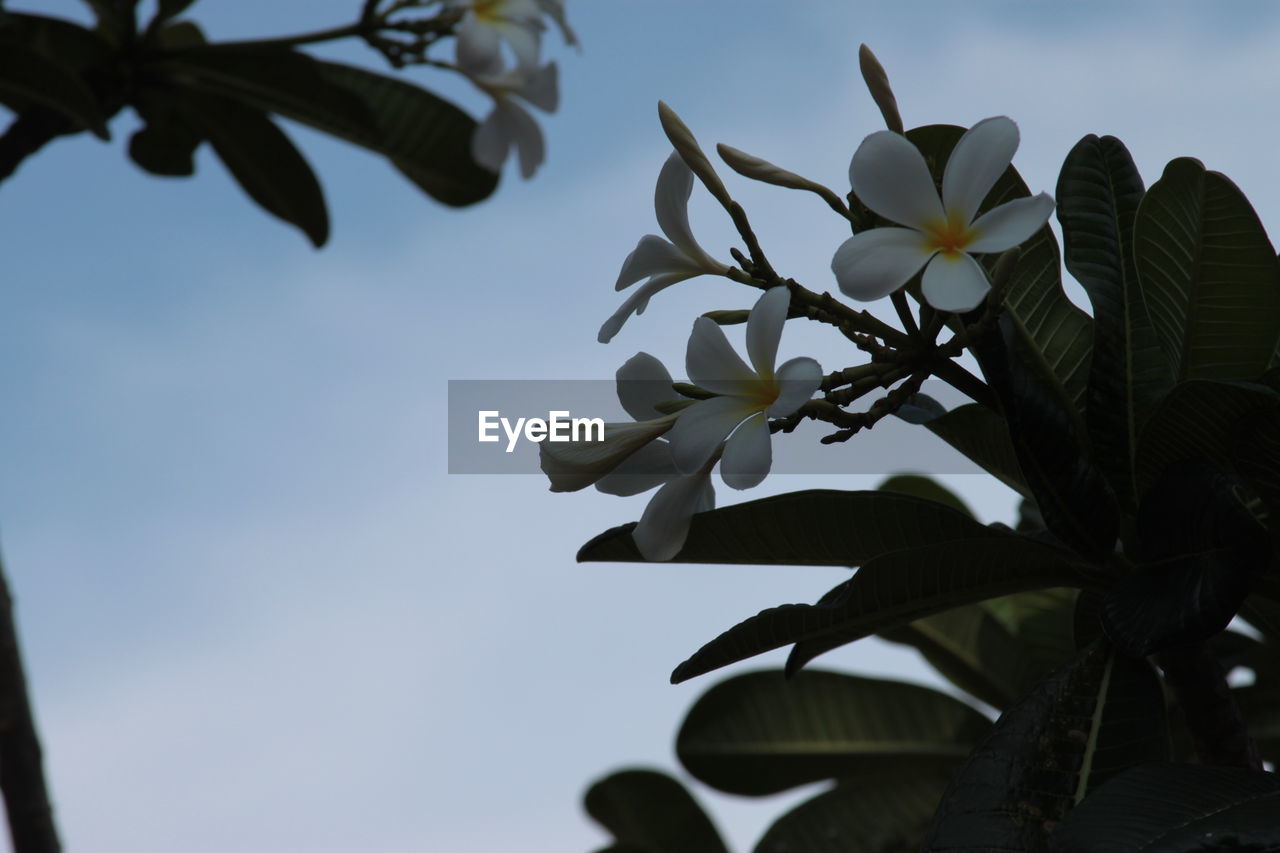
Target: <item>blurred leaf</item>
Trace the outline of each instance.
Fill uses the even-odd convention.
[[[1128,150],[1116,137],[1089,135],[1080,140],[1065,159],[1056,190],[1057,212],[1063,230],[1065,266],[1089,293],[1095,320],[1095,343],[1091,361],[1087,415],[1089,433],[1100,464],[1123,505],[1130,508],[1136,505],[1132,474],[1138,432],[1155,404],[1173,387],[1171,366],[1155,335],[1139,283],[1133,256],[1134,218],[1145,187]]]
[[[680,761],[696,779],[730,794],[765,795],[824,779],[843,779],[846,783],[871,786],[888,770],[931,775],[945,773],[959,765],[973,744],[988,731],[990,721],[960,700],[927,688],[895,681],[865,678],[824,671],[806,671],[788,680],[781,671],[763,671],[733,677],[710,688],[691,708],[677,736],[676,748]]]
[[[885,853],[918,849],[949,778],[949,774],[888,771],[878,775],[873,784],[842,784],[803,803],[785,814],[771,825],[755,848],[754,853]]]
[[[79,72],[99,61],[112,52],[113,48],[110,42],[94,31],[63,19],[6,11],[0,22],[0,44],[9,45],[17,44],[28,50],[34,51],[72,71]]]
[[[1051,675],[1004,714],[954,778],[939,807],[923,850],[976,851],[1002,850],[1029,853],[1046,850],[1049,831],[1080,801],[1117,773],[1142,762],[1167,758],[1168,741],[1164,718],[1164,698],[1154,672],[1145,661],[1125,658],[1096,645]]]
[[[184,20],[161,27],[155,36],[155,40],[158,47],[169,50],[178,50],[205,45],[208,41],[200,27],[194,21]]]
[[[1280,602],[1256,595],[1249,595],[1242,606],[1240,615],[1265,637],[1269,643],[1273,643],[1280,647]]]
[[[999,414],[976,402],[958,407],[924,424],[928,429],[1011,488],[1024,496],[1030,493],[1019,465],[1007,424]]]
[[[19,44],[8,43],[0,47],[0,102],[7,105],[36,103],[56,111],[104,139],[109,138],[101,111],[94,95],[77,73],[33,50]]]
[[[1079,806],[1053,834],[1051,848],[1054,853],[1185,853],[1234,850],[1271,851],[1280,849],[1280,776],[1255,770],[1178,764],[1151,764],[1126,771]]]
[[[726,848],[711,820],[681,783],[666,774],[648,770],[632,769],[617,772],[594,783],[585,794],[584,803],[587,813],[616,838],[620,844],[607,849],[614,851],[633,850],[649,853],[726,853]]]
[[[1152,185],[1138,209],[1135,226],[1136,265],[1153,326],[1177,379],[1253,380],[1266,370],[1280,335],[1280,270],[1274,249],[1248,200],[1230,180],[1189,157],[1171,160],[1159,181]]]
[[[156,26],[182,14],[194,3],[194,0],[157,0],[157,9],[152,26]]]
[[[1280,761],[1280,679],[1273,677],[1269,679],[1256,681],[1251,685],[1235,689],[1231,692],[1237,702],[1249,732],[1256,744],[1261,758],[1275,764]]]
[[[771,608],[736,625],[706,645],[674,670],[672,681],[676,683],[720,667],[795,642],[787,670],[794,672],[818,654],[868,635],[935,613],[971,602],[1028,589],[1066,585],[1081,582],[1074,569],[1060,551],[1023,538],[993,534],[989,538],[934,544],[888,553],[867,561],[853,578],[835,587],[817,605],[791,604]]]
[[[1068,300],[1062,287],[1057,242],[1047,225],[1021,245],[1021,254],[1005,299],[1008,309],[1023,325],[1078,411],[1084,412],[1093,330],[1091,317]],[[931,125],[910,130],[905,134],[924,154],[936,181],[940,182],[946,161],[966,128],[945,125]],[[1007,201],[1032,195],[1016,171],[1010,166],[996,183],[979,210],[983,212]],[[990,254],[980,258],[989,273],[999,255]]]
[[[673,562],[855,566],[876,555],[917,545],[992,536],[992,531],[949,506],[908,495],[874,491],[809,490],[770,497],[695,514],[686,543]],[[577,555],[578,562],[644,562],[631,537],[634,523],[607,530],[584,545]]]
[[[195,172],[194,154],[196,149],[203,140],[182,113],[167,104],[166,99],[144,91],[135,102],[135,108],[144,122],[144,126],[132,135],[129,145],[129,157],[140,167],[151,174],[176,177],[189,176]]]
[[[885,491],[909,495],[948,506],[974,519],[973,513],[961,498],[937,481],[927,476],[912,474],[899,474],[888,478],[877,486],[877,491]]]

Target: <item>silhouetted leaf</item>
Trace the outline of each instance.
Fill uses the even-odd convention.
[[[937,481],[929,477],[915,474],[899,474],[888,478],[877,486],[877,490],[909,495],[948,506],[972,518],[974,514],[961,498]]]
[[[1094,308],[1095,342],[1091,363],[1087,412],[1089,432],[1099,462],[1123,505],[1131,508],[1137,504],[1131,476],[1138,432],[1155,404],[1172,388],[1172,369],[1156,338],[1138,280],[1133,254],[1134,217],[1144,192],[1142,179],[1126,147],[1115,137],[1090,135],[1082,138],[1067,156],[1056,189],[1057,213],[1063,230],[1065,266],[1087,291]]]
[[[1265,371],[1276,347],[1280,322],[1280,271],[1274,249],[1248,200],[1230,180],[1189,157],[1171,160],[1159,181],[1152,185],[1138,209],[1135,225],[1136,262],[1144,296],[1156,334],[1177,379],[1253,380]]]
[[[1214,851],[1272,851],[1280,849],[1280,776],[1250,769],[1176,764],[1149,764],[1126,771],[1081,804],[1051,836],[1053,853],[1210,853]]]
[[[676,750],[681,762],[695,778],[720,790],[743,795],[771,794],[814,781],[839,778],[850,784],[874,785],[880,774],[896,770],[927,775],[949,772],[965,758],[973,744],[988,731],[990,721],[960,700],[927,688],[895,681],[865,678],[818,670],[804,672],[788,680],[781,671],[756,672],[733,677],[710,688],[690,709],[677,737]]]
[[[917,850],[947,783],[949,773],[898,772],[890,770],[877,775],[874,784],[842,784],[803,803],[785,814],[772,824],[754,849],[754,853],[882,853]]]
[[[817,605],[791,604],[765,610],[721,634],[680,665],[671,676],[674,683],[791,643],[797,643],[787,667],[793,672],[817,655],[835,647],[952,607],[1028,589],[1068,585],[1081,580],[1060,550],[1012,535],[1000,535],[993,531],[988,538],[934,544],[888,553],[867,561],[854,577],[833,589]]]
[[[649,770],[633,769],[616,772],[594,783],[585,794],[584,803],[587,813],[620,842],[609,851],[634,850],[650,853],[725,853],[726,848],[711,820],[681,783],[666,774]]]
[[[104,139],[109,138],[99,106],[92,92],[76,72],[32,49],[11,42],[0,44],[0,103],[19,107],[31,103],[37,103],[60,113]]]
[[[970,403],[956,408],[925,423],[925,427],[986,470],[1006,485],[1025,496],[1030,493],[1019,465],[1007,424],[999,414],[977,403]]]
[[[685,545],[672,561],[690,563],[769,564],[853,566],[882,553],[922,544],[990,537],[989,529],[949,506],[907,495],[873,491],[808,490],[770,497],[695,514]],[[607,530],[584,545],[576,556],[579,562],[644,562],[630,535],[635,523]]]
[[[954,778],[942,800],[923,851],[1017,851],[1031,853],[1047,850],[1048,833],[1078,802],[1116,774],[1136,764],[1167,757],[1167,735],[1163,722],[1164,697],[1154,673],[1145,661],[1125,658],[1096,645],[1042,681],[1037,688],[1004,713]]]
[[[144,126],[132,135],[129,146],[129,155],[134,162],[149,173],[161,176],[189,176],[195,172],[194,154],[202,139],[181,112],[167,106],[163,98],[150,97],[143,91],[135,103],[135,108],[144,122]]]

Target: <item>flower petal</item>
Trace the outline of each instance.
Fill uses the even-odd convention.
[[[605,424],[604,441],[551,442],[546,440],[539,444],[540,466],[551,482],[551,492],[576,491],[593,484],[642,447],[672,429],[676,416],[666,417],[634,423],[621,423]]]
[[[766,411],[767,417],[784,417],[793,413],[812,397],[821,384],[823,377],[822,369],[818,362],[809,357],[799,357],[787,361],[776,370],[775,381],[778,386],[778,395],[775,401]]]
[[[624,261],[614,288],[619,291],[644,278],[665,273],[677,272],[684,273],[686,277],[703,274],[702,268],[692,261],[678,248],[671,243],[655,235],[644,235]]]
[[[778,286],[769,289],[761,296],[749,314],[746,332],[746,345],[749,357],[757,375],[764,380],[772,379],[775,360],[782,330],[786,320],[790,302],[790,292],[786,287]]]
[[[507,114],[507,120],[510,136],[516,148],[522,177],[526,179],[530,178],[545,159],[545,146],[542,133],[536,121],[528,111],[508,99],[502,99],[497,106]]]
[[[859,233],[848,239],[837,249],[832,262],[832,268],[841,291],[852,298],[862,301],[872,301],[888,295],[906,283],[928,261],[932,254],[923,235],[916,231],[904,228],[883,227]]]
[[[456,32],[456,60],[459,68],[469,75],[484,75],[493,73],[501,68],[500,33],[496,28],[478,19],[472,14],[466,14],[459,23]]]
[[[679,476],[672,457],[669,443],[661,438],[642,447],[623,461],[613,470],[595,483],[596,489],[603,493],[626,497],[647,491]]]
[[[852,158],[849,172],[851,185],[857,197],[875,212],[904,226],[919,228],[928,223],[943,220],[944,212],[938,193],[923,156],[915,145],[899,134],[880,130],[864,139]]]
[[[1044,226],[1055,207],[1055,200],[1045,192],[1032,197],[1016,199],[1000,205],[982,215],[971,227],[978,235],[967,248],[970,253],[1001,252],[1023,243]]]
[[[520,96],[536,107],[547,112],[553,112],[557,109],[559,100],[557,66],[553,61],[541,68],[531,71],[514,91]]]
[[[730,345],[719,325],[705,317],[699,317],[695,322],[688,343],[686,355],[686,370],[692,382],[712,393],[732,395],[749,395],[758,392],[760,380]]]
[[[627,413],[638,421],[655,418],[664,414],[655,408],[656,404],[678,398],[678,394],[673,389],[671,376],[659,359],[641,351],[626,361],[616,372],[617,392],[620,401]]]
[[[691,261],[709,271],[722,271],[724,266],[710,257],[701,247],[693,236],[689,224],[687,207],[693,184],[693,173],[677,153],[673,152],[662,166],[655,189],[655,211],[657,220],[662,231]]]
[[[632,535],[639,551],[647,560],[658,561],[670,560],[678,554],[687,537],[692,515],[705,501],[706,484],[709,480],[708,472],[700,472],[694,475],[678,477],[670,481],[659,490],[650,501]]]
[[[981,203],[1010,164],[1019,143],[1019,134],[1016,124],[1007,117],[1000,116],[981,120],[967,131],[956,144],[945,167],[942,185],[942,198],[947,211],[957,215],[966,224],[972,221]]]
[[[974,309],[980,304],[990,288],[986,273],[972,257],[964,252],[949,256],[939,253],[926,268],[922,281],[922,293],[925,300],[935,309],[960,313]]]
[[[760,412],[744,421],[726,442],[720,465],[722,480],[732,488],[741,490],[752,488],[760,483],[769,473],[771,466],[771,437],[767,419],[764,413]]]
[[[531,71],[537,67],[540,37],[536,22],[540,23],[540,18],[535,22],[517,19],[511,19],[494,22],[491,26],[496,29],[511,47],[516,59],[518,68]]]
[[[493,172],[500,172],[510,149],[510,139],[506,131],[505,120],[496,102],[493,110],[476,128],[471,139],[471,154],[476,163]]]
[[[597,340],[601,343],[609,343],[632,314],[642,313],[652,295],[667,287],[691,277],[691,274],[681,273],[672,273],[654,276],[632,292],[619,309],[604,322],[598,331]]]
[[[667,435],[671,445],[673,458],[678,470],[687,475],[700,470],[718,449],[721,442],[746,418],[758,410],[742,400],[734,397],[715,397],[697,402],[678,413],[675,425]]]
[[[574,32],[569,25],[566,19],[562,0],[537,0],[538,5],[543,13],[550,17],[559,29],[566,44],[570,46],[577,46],[579,42]]]

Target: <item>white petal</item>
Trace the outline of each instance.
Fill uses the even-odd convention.
[[[693,237],[689,223],[687,207],[693,184],[693,173],[680,157],[674,151],[662,166],[655,190],[655,212],[660,228],[670,241],[695,262],[705,265],[710,258]]]
[[[545,440],[539,444],[540,468],[550,478],[552,491],[575,491],[593,484],[642,447],[670,430],[675,422],[674,415],[642,422],[605,424],[604,441],[553,442]]]
[[[695,322],[688,343],[686,355],[686,370],[691,382],[713,393],[733,395],[748,395],[759,390],[759,377],[752,371],[731,346],[720,327],[713,321],[705,317],[699,317]]]
[[[559,97],[558,88],[558,75],[557,66],[553,61],[541,68],[533,71],[527,76],[516,91],[522,97],[533,105],[547,112],[553,112],[557,109]]]
[[[680,397],[672,388],[672,378],[661,361],[648,353],[640,352],[625,362],[616,372],[617,392],[620,401],[627,413],[638,421],[659,417],[663,414],[655,408],[656,404]]]
[[[570,27],[565,16],[563,5],[563,0],[538,0],[538,5],[544,13],[550,17],[559,29],[566,44],[570,46],[578,46],[578,41],[576,35]]]
[[[699,497],[695,506],[695,513],[708,511],[715,508],[716,503],[715,498],[715,491],[709,475],[704,475],[704,482]]]
[[[633,292],[617,311],[607,319],[598,332],[597,339],[600,343],[608,343],[617,333],[632,314],[642,313],[652,295],[667,287],[691,277],[693,274],[681,273],[672,273],[652,277]]]
[[[659,439],[642,447],[622,462],[611,472],[595,483],[596,489],[603,493],[626,497],[647,491],[679,476],[672,457],[669,442]]]
[[[510,148],[510,140],[507,134],[503,115],[495,102],[495,108],[477,127],[473,134],[471,142],[471,154],[476,163],[491,171],[500,172]]]
[[[662,487],[650,501],[632,535],[641,554],[648,560],[659,561],[670,560],[678,554],[687,537],[692,515],[705,500],[705,485],[709,477],[705,472],[688,476],[677,477]]]
[[[923,235],[916,231],[904,228],[883,227],[859,233],[848,239],[837,249],[832,262],[832,268],[841,291],[852,298],[862,301],[872,301],[888,295],[906,283],[929,259],[932,254]]]
[[[517,67],[523,70],[532,70],[536,68],[538,59],[540,35],[536,26],[527,21],[517,20],[495,22],[492,26],[506,39],[516,57]]]
[[[760,378],[767,380],[772,378],[780,338],[790,304],[790,293],[786,287],[778,286],[765,291],[749,314],[746,332],[746,347],[753,367]]]
[[[725,483],[732,488],[741,490],[756,487],[768,474],[771,467],[771,437],[766,415],[762,412],[749,418],[741,424],[726,443],[720,466],[721,475]]]
[[[1055,207],[1054,199],[1045,192],[1036,196],[1012,200],[996,207],[981,216],[972,226],[978,235],[966,249],[970,252],[984,253],[1005,251],[1024,242],[1044,226]]]
[[[942,188],[942,197],[947,211],[957,214],[964,223],[971,222],[983,200],[1010,164],[1019,142],[1019,134],[1016,124],[1007,117],[999,116],[980,121],[967,131],[956,144],[945,167]]]
[[[765,413],[770,417],[784,417],[793,413],[812,397],[821,384],[823,377],[822,369],[818,362],[809,357],[799,357],[787,361],[776,370],[775,381],[779,390],[777,398]]]
[[[922,281],[922,293],[926,301],[935,309],[961,313],[974,309],[980,304],[990,288],[986,273],[972,257],[964,253],[946,255],[939,253],[926,268]]]
[[[499,101],[499,109],[503,111],[509,132],[517,152],[522,178],[529,179],[545,159],[545,147],[542,133],[533,116],[521,107],[508,100]]]
[[[854,154],[849,170],[851,185],[857,197],[876,213],[902,225],[919,228],[928,223],[940,221],[944,215],[941,202],[923,156],[915,145],[899,134],[888,131],[879,131],[867,137]]]
[[[496,28],[484,22],[477,20],[474,14],[466,14],[459,23],[456,32],[456,60],[460,69],[471,75],[485,75],[493,73],[501,66],[500,33]]]
[[[655,235],[644,235],[624,261],[615,285],[615,290],[622,290],[641,279],[664,273],[677,272],[684,273],[686,277],[702,274],[703,270],[686,256],[681,250],[669,242]]]
[[[675,425],[667,435],[671,445],[673,457],[678,470],[685,474],[696,472],[704,466],[727,436],[746,418],[758,410],[740,399],[729,397],[715,397],[699,401],[679,413]]]

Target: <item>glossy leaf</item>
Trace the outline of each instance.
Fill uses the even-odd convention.
[[[1280,335],[1280,270],[1274,249],[1249,201],[1229,179],[1188,157],[1171,160],[1159,181],[1152,185],[1138,209],[1135,226],[1135,247],[1138,275],[1156,334],[1177,379],[1253,380],[1266,370]]]
[[[664,773],[641,769],[631,769],[614,773],[594,783],[585,794],[584,803],[587,813],[617,839],[619,844],[607,849],[616,851],[633,850],[649,853],[726,853],[726,848],[711,820],[681,783]]]
[[[977,403],[966,404],[925,422],[925,427],[986,470],[1006,485],[1025,496],[1031,494],[1020,467],[1007,424],[999,414]]]
[[[1172,388],[1172,369],[1156,337],[1138,281],[1133,250],[1135,213],[1144,193],[1143,181],[1126,147],[1115,137],[1084,136],[1068,155],[1060,174],[1055,197],[1064,239],[1065,266],[1090,295],[1095,321],[1095,343],[1091,362],[1087,413],[1089,434],[1099,462],[1122,503],[1130,508],[1136,505],[1132,472],[1138,432],[1158,400]]]
[[[24,45],[12,43],[0,43],[0,103],[16,106],[35,103],[56,111],[81,126],[91,130],[100,138],[107,139],[108,135],[100,108],[91,90],[78,74],[61,64]]]
[[[957,767],[974,743],[987,732],[991,721],[961,701],[935,690],[895,681],[865,678],[824,671],[808,671],[788,680],[780,670],[737,675],[712,687],[692,706],[677,736],[676,749],[681,763],[697,779],[727,793],[762,796],[824,779],[843,779],[847,784],[874,785],[879,775],[895,770],[934,776]]]
[[[803,803],[782,816],[771,825],[754,849],[754,853],[881,853],[918,849],[949,778],[949,774],[937,773],[887,771],[877,776],[873,784],[842,784]]]
[[[1152,764],[1128,770],[1081,804],[1052,835],[1052,853],[1204,853],[1227,850],[1266,851],[1280,849],[1280,776],[1249,769],[1175,764]]]
[[[797,643],[787,667],[794,672],[818,654],[861,638],[953,607],[1022,590],[1079,583],[1074,569],[1059,550],[1011,535],[992,534],[989,538],[935,544],[888,553],[867,561],[854,577],[833,589],[817,605],[791,604],[765,610],[721,634],[676,668],[671,680],[677,682],[791,643]]]
[[[1145,661],[1124,658],[1096,645],[1051,675],[1003,715],[954,778],[939,807],[923,850],[974,851],[1004,850],[1031,853],[1046,850],[1049,832],[1075,805],[1116,774],[1134,765],[1167,757],[1167,733],[1163,723],[1164,699],[1153,671]]]
[[[811,490],[785,494],[729,506],[695,515],[684,547],[673,562],[855,566],[876,555],[921,544],[947,542],[991,536],[989,529],[949,506],[909,495],[872,491]],[[609,530],[585,544],[576,557],[581,562],[644,562],[630,534],[634,523]]]

